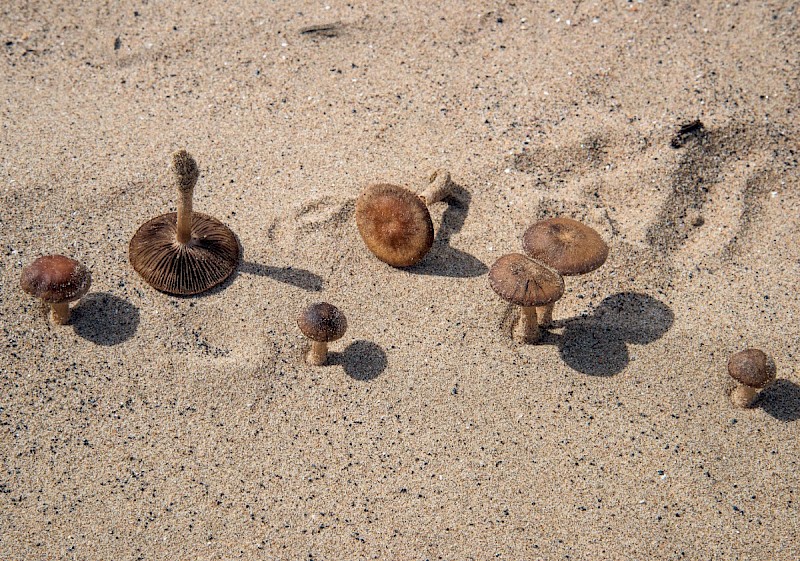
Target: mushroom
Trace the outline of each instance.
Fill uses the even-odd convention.
[[[50,315],[52,323],[62,325],[68,323],[70,316],[69,302],[76,301],[88,292],[91,284],[91,273],[86,267],[77,261],[61,255],[50,255],[38,258],[34,262],[23,268],[20,280],[20,287],[27,293],[42,300],[46,304],[50,305],[51,311]]]
[[[523,248],[530,257],[541,261],[565,276],[585,274],[599,268],[607,259],[609,248],[596,231],[585,224],[569,218],[561,217],[540,221],[530,226],[523,235]],[[546,325],[552,323],[553,303],[538,309],[539,324]]]
[[[440,169],[434,172],[429,179],[429,185],[425,191],[418,195],[403,187],[389,184],[376,184],[366,187],[359,197],[356,204],[356,223],[362,238],[372,253],[381,260],[395,267],[409,267],[419,262],[431,248],[434,238],[433,224],[427,207],[445,198],[452,190],[453,184],[447,171]]]
[[[552,303],[562,296],[564,289],[564,280],[557,271],[538,261],[517,253],[511,253],[500,257],[491,267],[489,273],[489,282],[492,289],[505,300],[521,307],[520,319],[513,332],[513,337],[516,341],[524,343],[536,343],[541,336],[536,315],[536,307]]]
[[[347,321],[345,316],[337,307],[325,302],[319,302],[309,306],[297,317],[297,323],[302,333],[312,341],[311,349],[306,356],[306,362],[311,365],[320,366],[325,364],[327,357],[327,343],[340,339],[344,334],[347,328]]]
[[[736,407],[747,408],[753,405],[758,394],[758,390],[762,390],[771,384],[776,378],[776,366],[773,360],[762,351],[754,348],[749,348],[734,354],[730,357],[727,365],[729,374],[738,384],[730,394],[731,400]]]
[[[186,151],[182,150],[173,155],[173,169],[179,196],[177,213],[167,213],[152,219],[141,226],[129,243],[129,259],[133,267],[153,288],[166,293],[180,295],[191,295],[204,292],[226,280],[237,268],[240,256],[240,247],[235,235],[229,228],[213,217],[192,210],[192,195],[199,173],[195,160]]]

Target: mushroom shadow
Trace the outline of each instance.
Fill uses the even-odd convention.
[[[76,333],[81,337],[99,345],[108,346],[116,345],[125,341],[133,336],[138,326],[139,320],[139,310],[128,301],[112,294],[103,292],[91,292],[82,298],[79,303],[72,311],[71,322]]]
[[[674,314],[664,303],[646,294],[624,292],[610,296],[603,300],[591,315],[564,321],[564,332],[559,342],[559,351],[564,361],[575,370],[591,376],[612,376],[622,371],[629,362],[629,353],[626,344],[648,344],[660,338],[671,326],[674,320]]]
[[[341,365],[348,376],[355,380],[362,381],[370,381],[379,376],[387,368],[387,358],[385,352],[379,345],[367,340],[355,340],[341,352],[329,352],[328,364]]]
[[[758,404],[765,412],[774,418],[786,422],[792,422],[800,419],[800,386],[786,379],[778,379],[759,395]]]
[[[318,292],[323,289],[323,279],[319,276],[307,270],[293,267],[276,267],[245,261],[240,264],[239,272],[269,277],[273,279],[302,289],[307,291]]]
[[[477,258],[466,252],[454,248],[449,245],[450,237],[462,229],[470,206],[471,196],[469,192],[455,183],[451,192],[444,200],[448,205],[443,215],[440,227],[436,234],[433,246],[429,252],[420,263],[407,269],[411,273],[426,275],[462,278],[476,277],[485,274],[489,268]]]

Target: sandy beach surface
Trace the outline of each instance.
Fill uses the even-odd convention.
[[[583,1],[533,2],[93,2],[11,0],[0,5],[0,328],[0,560],[349,559],[616,559],[795,560],[800,558],[800,377],[798,373],[800,246],[800,16],[796,2]],[[243,249],[241,266],[225,284],[200,297],[172,297],[149,288],[128,263],[128,243],[140,224],[177,206],[169,162],[175,150],[188,149],[200,166],[194,209],[217,217],[236,233]],[[540,345],[517,345],[509,335],[517,312],[489,288],[487,269],[503,254],[521,251],[521,235],[536,219],[573,217],[595,228],[611,248],[607,263],[588,275],[571,277]],[[354,222],[355,198],[368,183],[389,182],[420,190],[437,167],[449,170],[456,185],[452,197],[430,207],[437,238],[425,260],[408,270],[389,267],[367,251]],[[23,266],[51,252],[69,255],[92,269],[93,289],[74,307],[70,325],[50,325],[45,307],[18,287]],[[775,358],[778,379],[748,411],[730,405],[727,357],[747,347],[759,347]],[[324,299],[344,311],[350,326],[322,368],[305,365],[307,344],[295,322],[303,306]],[[679,135],[680,127],[696,119],[703,126]]]

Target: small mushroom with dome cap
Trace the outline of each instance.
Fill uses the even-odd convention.
[[[776,366],[772,358],[759,349],[749,348],[734,354],[730,357],[727,365],[730,376],[738,383],[730,395],[732,403],[737,407],[748,408],[752,406],[760,391],[776,380]]]
[[[41,300],[50,306],[51,310],[50,317],[53,324],[62,325],[68,323],[70,316],[69,303],[78,300],[87,293],[91,285],[91,273],[86,267],[77,261],[62,255],[51,255],[38,258],[34,262],[23,268],[20,280],[20,287],[27,293]]]
[[[443,199],[452,192],[453,184],[447,171],[439,168],[429,177],[429,186],[419,195],[403,187],[386,183],[370,185],[363,190],[356,203],[356,223],[361,236],[370,251],[381,260],[394,267],[408,267],[417,263],[429,252],[434,240],[434,230],[432,221],[427,207]]]
[[[546,264],[565,276],[586,274],[598,268],[606,261],[609,251],[608,246],[594,229],[578,221],[563,216],[540,221],[530,226],[523,235],[523,248],[529,256]],[[553,304],[551,304],[540,309],[539,320],[540,324],[545,325],[552,323]]]
[[[514,327],[513,337],[518,343],[536,343],[541,336],[536,314],[536,308],[556,301],[562,296],[564,289],[563,279],[557,271],[538,261],[517,253],[513,253],[500,257],[491,267],[489,273],[489,282],[492,289],[503,299],[521,307],[519,323]]]
[[[328,343],[340,339],[344,334],[347,328],[347,321],[345,316],[337,307],[325,302],[319,302],[311,305],[301,312],[297,319],[297,323],[302,333],[312,341],[311,349],[306,356],[306,362],[311,365],[320,366],[325,364],[327,357]]]
[[[188,152],[181,150],[173,155],[173,171],[179,198],[177,212],[160,215],[143,224],[134,235],[129,244],[129,259],[133,267],[150,286],[165,293],[185,296],[202,293],[225,281],[237,268],[240,257],[240,246],[233,232],[219,220],[205,214],[193,211],[192,203],[193,191],[199,175],[197,164]]]

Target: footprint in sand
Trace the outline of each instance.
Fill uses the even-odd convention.
[[[335,229],[344,225],[353,215],[355,208],[355,199],[347,198],[322,197],[304,202],[301,206],[292,213],[292,221],[300,232],[310,232],[328,229]]]
[[[605,221],[616,239],[615,245],[633,256],[631,265],[646,259],[667,259],[671,267],[694,266],[698,256],[720,259],[730,258],[766,234],[754,224],[767,224],[763,216],[770,197],[780,186],[780,178],[792,164],[793,158],[787,139],[776,127],[734,123],[721,127],[698,127],[675,142],[675,131],[612,130],[587,134],[578,141],[561,141],[557,139],[514,155],[512,163],[516,170],[530,175],[542,192],[535,218],[567,213],[596,227]],[[668,268],[664,268],[662,275],[669,275]]]

